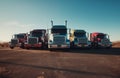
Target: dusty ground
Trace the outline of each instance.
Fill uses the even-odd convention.
[[[119,47],[120,49],[120,41],[117,41],[112,43],[113,47]]]
[[[80,50],[76,50],[64,51],[58,50],[60,51],[55,51],[51,52],[47,50],[28,50],[16,48],[12,50],[8,48],[0,48],[0,78],[120,78],[120,48],[106,49],[96,49],[84,50],[86,49]]]

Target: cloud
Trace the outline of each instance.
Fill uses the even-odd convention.
[[[41,27],[37,24],[25,24],[18,21],[14,21],[10,20],[12,21],[7,21],[1,22],[0,20],[0,32],[1,30],[0,37],[1,35],[0,41],[9,41],[12,37],[13,34],[20,33],[29,33],[29,31],[35,29],[39,28]],[[3,35],[4,35],[4,36],[3,37]]]
[[[46,26],[43,25],[38,24],[34,24],[30,23],[30,24],[25,23],[27,24],[17,21],[13,21],[15,20],[11,21],[13,20],[9,21],[0,22],[0,27],[5,28],[9,27],[14,28],[22,28],[29,29],[42,28]],[[46,27],[46,28],[47,28],[48,27]]]
[[[20,33],[29,32],[30,29],[32,29],[31,25],[33,24],[29,25],[31,24],[23,24],[17,21],[3,21],[5,22],[0,22],[0,32],[1,30],[0,37],[1,35],[0,41],[9,41],[11,39],[12,35],[16,33]],[[4,36],[3,37],[3,35],[4,35]]]
[[[19,26],[21,24],[19,22],[15,21],[11,21],[7,22],[4,22],[0,23],[2,26]]]
[[[0,26],[5,27],[28,27],[37,26],[34,24],[23,24],[17,21],[9,21],[5,22],[1,22],[0,25]]]

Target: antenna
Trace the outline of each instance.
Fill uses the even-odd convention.
[[[51,19],[51,24],[53,27],[53,21]]]

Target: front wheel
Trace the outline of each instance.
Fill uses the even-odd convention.
[[[25,48],[24,43],[21,43],[21,44],[20,48],[24,49]]]
[[[49,49],[49,51],[55,51],[53,49]]]
[[[70,48],[74,49],[72,48],[76,47],[74,46],[74,42],[71,42],[70,44]]]
[[[111,46],[107,47],[105,48],[108,49],[112,48],[112,46]]]
[[[12,49],[14,49],[14,47],[12,46],[9,47]]]

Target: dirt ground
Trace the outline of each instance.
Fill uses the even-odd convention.
[[[104,49],[87,49],[89,50],[81,49],[76,49],[67,51],[57,50],[50,52],[52,51],[46,50],[29,50],[17,48],[13,49],[14,50],[7,48],[0,48],[0,78],[120,78],[120,48]]]

